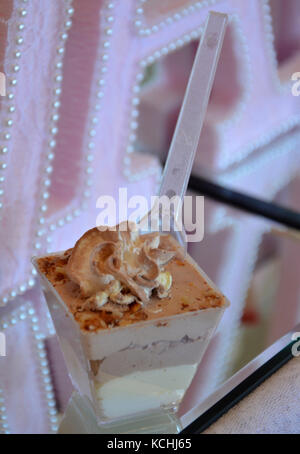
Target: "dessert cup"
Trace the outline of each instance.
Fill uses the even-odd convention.
[[[73,385],[80,395],[88,400],[94,411],[99,425],[111,425],[122,424],[150,416],[159,412],[175,414],[192,380],[209,342],[228,303],[226,299],[194,261],[189,256],[185,256],[183,261],[173,262],[174,289],[168,298],[162,298],[156,306],[164,308],[152,312],[149,317],[136,318],[135,314],[129,315],[134,320],[117,326],[102,326],[90,320],[91,313],[80,312],[80,321],[61,291],[61,284],[55,285],[43,265],[67,254],[62,252],[51,254],[45,257],[33,258],[33,263],[37,270],[43,283],[44,293]],[[186,275],[193,280],[177,291],[176,280],[183,279],[184,266],[187,266]],[[189,306],[191,289],[195,285],[194,296],[198,294],[197,280],[201,283],[199,296]],[[175,310],[175,295],[180,291],[181,296]]]

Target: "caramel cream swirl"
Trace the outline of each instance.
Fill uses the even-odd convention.
[[[113,302],[122,306],[137,302],[147,304],[154,289],[160,298],[167,297],[172,283],[172,277],[168,272],[164,272],[163,267],[175,256],[175,252],[165,249],[163,236],[156,232],[143,235],[139,235],[135,224],[126,222],[110,229],[102,230],[95,228],[88,231],[78,240],[73,249],[67,264],[67,273],[70,279],[79,285],[82,294],[87,300],[87,308],[96,309],[104,305],[114,306]]]

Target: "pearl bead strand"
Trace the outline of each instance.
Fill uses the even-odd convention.
[[[47,358],[47,354],[44,343],[45,337],[40,331],[39,322],[36,312],[31,303],[27,303],[12,312],[6,317],[0,320],[0,331],[5,333],[5,330],[25,321],[30,324],[33,348],[33,352],[36,357],[37,363],[37,369],[41,390],[47,411],[48,425],[49,432],[56,433],[58,429],[58,422],[55,397],[54,394],[49,366]],[[7,410],[4,404],[4,389],[0,382],[0,432],[11,433],[7,423]]]
[[[67,36],[67,30],[71,27],[72,23],[71,17],[72,17],[74,10],[72,6],[72,0],[64,0],[66,7],[63,29],[60,33],[55,62],[54,61],[55,69],[52,108],[50,116],[48,144],[44,167],[44,174],[42,178],[42,185],[41,200],[39,208],[40,215],[38,219],[38,226],[35,235],[36,239],[33,245],[34,253],[38,253],[42,247],[42,240],[47,231],[44,227],[46,222],[45,217],[48,208],[47,204],[47,200],[49,196],[48,189],[51,184],[52,162],[54,158],[55,144],[56,146],[55,137],[58,131],[57,128],[57,122],[59,118],[60,96],[61,92],[63,60],[65,47],[65,43]],[[6,305],[9,301],[22,294],[35,285],[36,270],[32,267],[30,273],[26,281],[22,283],[16,288],[11,289],[4,295],[0,298],[0,306]],[[21,52],[20,47],[24,41],[22,34],[24,27],[21,27],[21,31],[18,33],[17,42],[17,49],[14,55],[18,61],[21,57]],[[10,110],[14,113],[15,107],[12,103],[14,96],[13,89],[11,88],[7,96]],[[27,14],[27,10],[23,6],[19,11],[20,17],[24,18]],[[0,178],[2,177],[1,173],[6,167],[6,163],[0,162]],[[19,0],[20,4],[29,3],[29,0]],[[4,155],[8,152],[8,148],[5,144]],[[12,87],[14,87],[18,84],[13,82]],[[3,145],[1,149],[3,155]],[[4,182],[4,177],[0,182]],[[18,25],[24,25],[23,23]]]

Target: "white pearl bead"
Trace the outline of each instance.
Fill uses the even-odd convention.
[[[139,98],[135,97],[132,99],[132,105],[135,106],[139,105],[140,101]]]
[[[130,124],[131,129],[133,129],[134,130],[138,128],[138,123],[136,121],[132,121]]]
[[[47,174],[48,172],[48,174],[52,173],[53,169],[52,166],[47,166],[45,170]]]

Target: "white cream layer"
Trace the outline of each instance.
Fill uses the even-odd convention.
[[[95,383],[95,387],[98,401],[101,408],[101,412],[106,418],[115,419],[141,412],[157,409],[162,406],[172,406],[178,404],[181,400],[193,377],[197,368],[197,363],[190,365],[182,365],[159,369],[135,372],[122,377],[106,377],[105,383]]]

